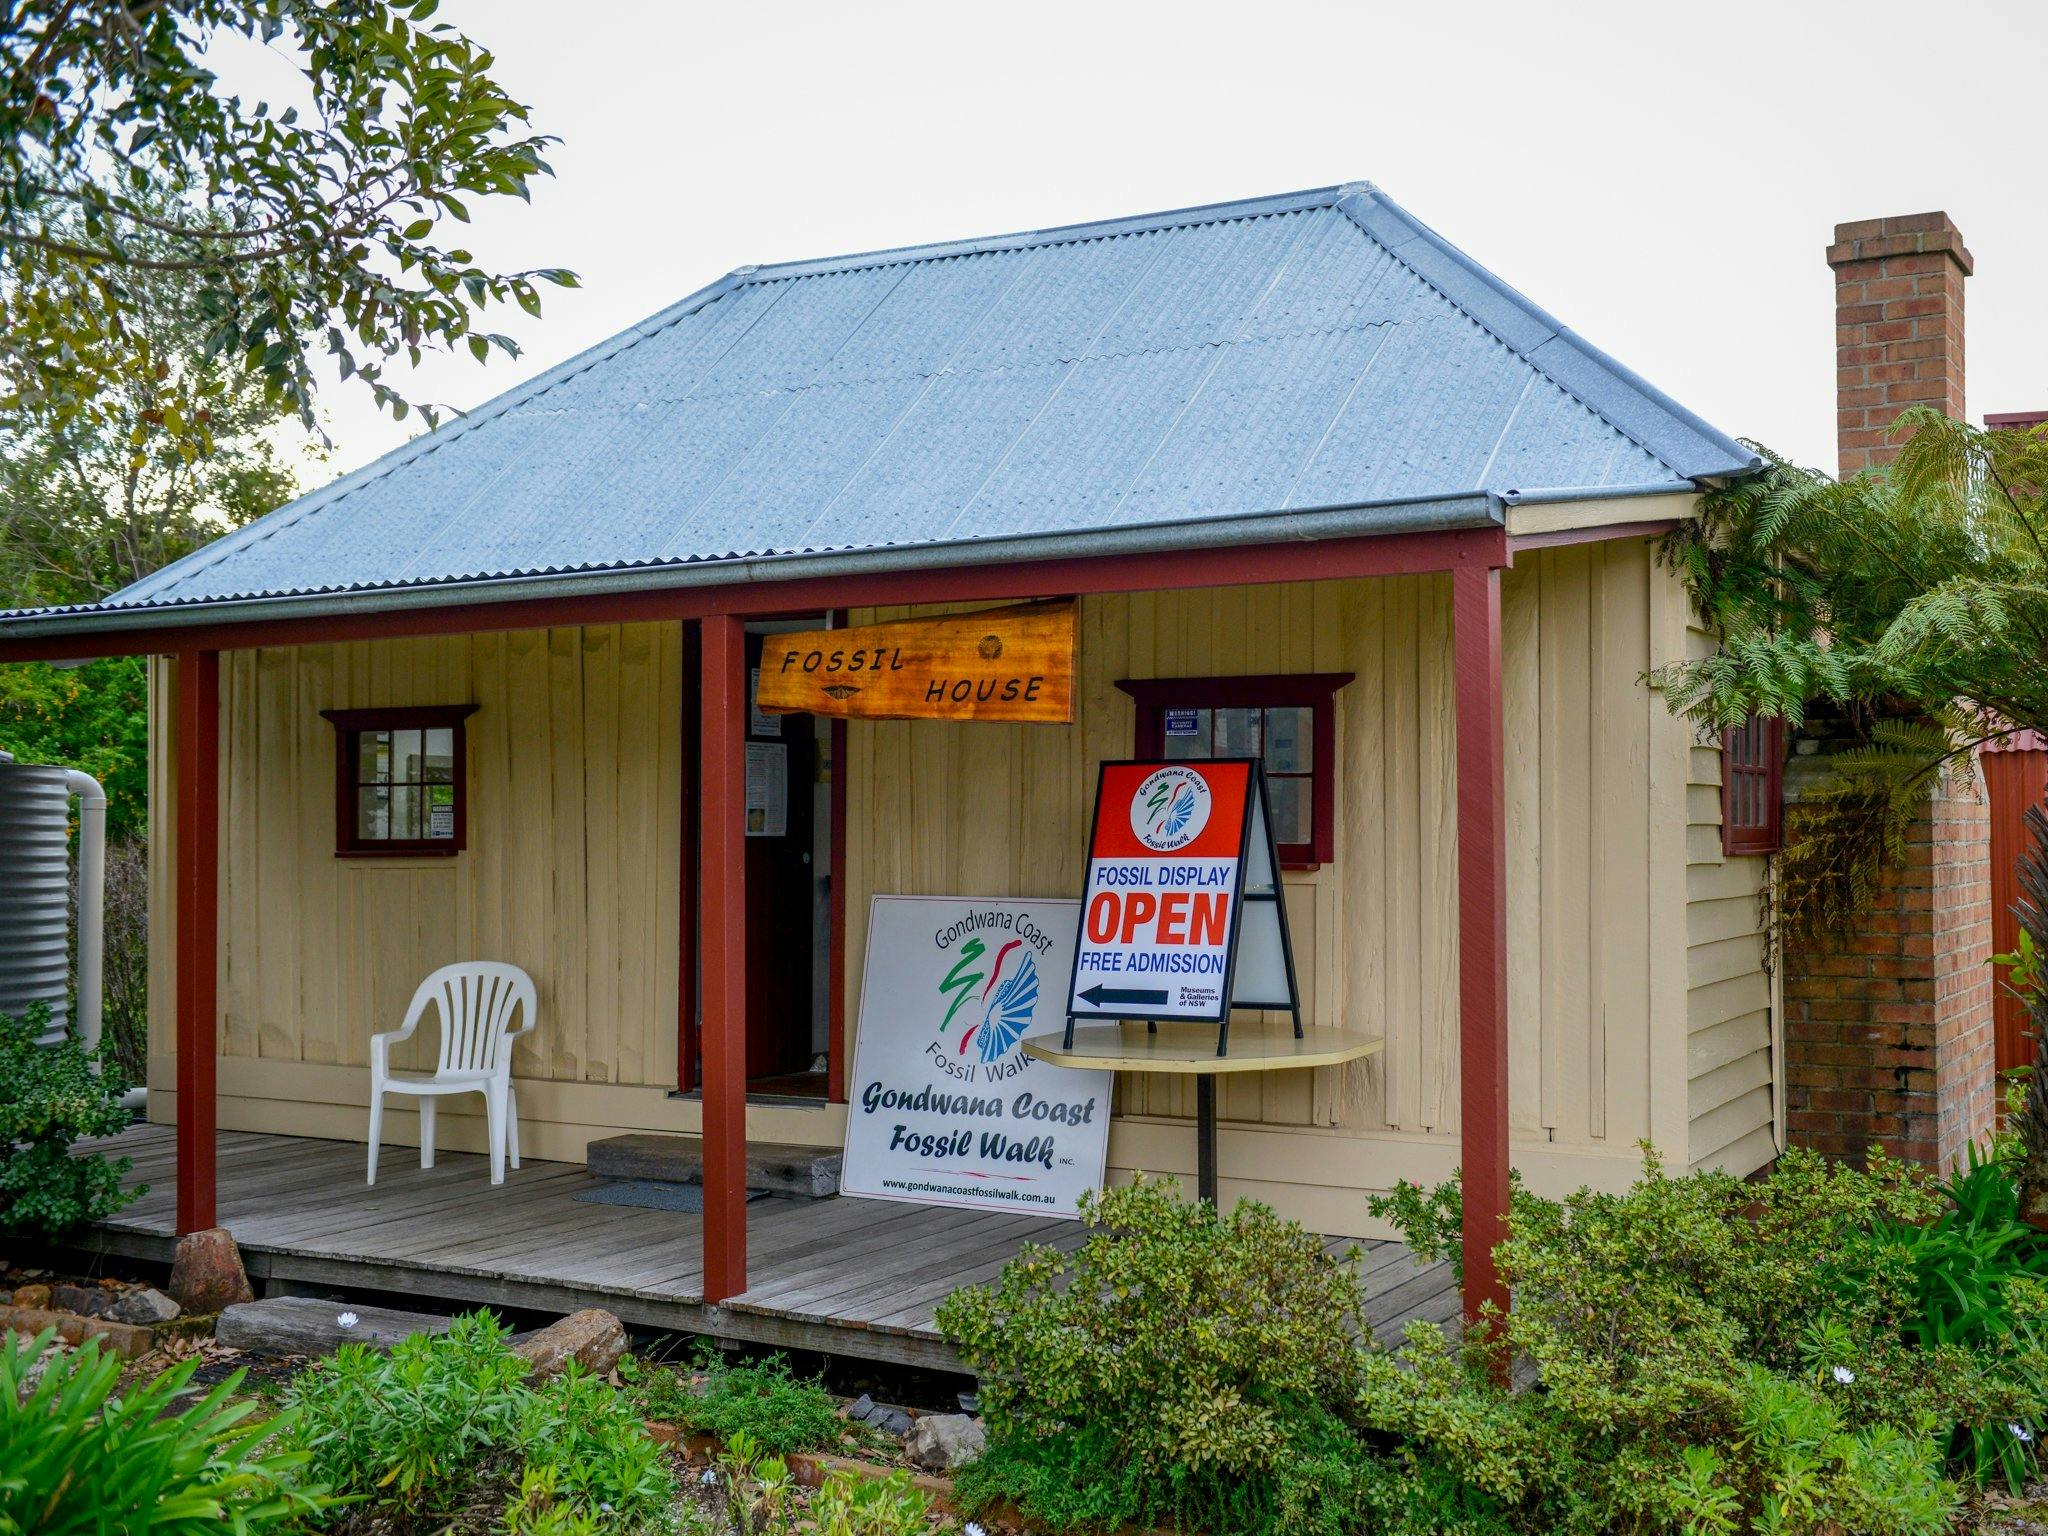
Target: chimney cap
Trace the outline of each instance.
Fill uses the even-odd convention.
[[[1835,225],[1834,242],[1827,249],[1827,262],[1832,266],[1933,252],[1949,254],[1967,276],[1974,272],[1974,260],[1952,218],[1944,211],[1935,211],[1848,222]]]

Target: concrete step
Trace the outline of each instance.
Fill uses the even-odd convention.
[[[588,1143],[587,1162],[591,1175],[610,1181],[645,1181],[696,1184],[702,1183],[702,1141],[698,1136],[649,1133],[631,1133]],[[837,1195],[842,1155],[836,1150],[764,1143],[748,1144],[746,1184],[749,1188],[810,1199]]]

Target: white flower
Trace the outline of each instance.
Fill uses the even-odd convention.
[[[338,1315],[336,1320],[339,1327],[346,1330],[355,1328],[359,1321],[358,1315],[352,1311],[344,1311]]]
[[[979,1523],[969,1522],[963,1528],[963,1536],[988,1536],[985,1530]]]
[[[2017,1422],[2013,1422],[2008,1425],[2011,1434],[2022,1443],[2031,1443],[2034,1438],[2033,1434],[2023,1425]]]
[[[613,1506],[607,1501],[601,1501],[599,1507],[601,1512],[607,1514],[613,1513]]]
[[[707,1467],[700,1476],[700,1483],[707,1486],[715,1485],[717,1478],[716,1469]]]
[[[1845,1366],[1838,1365],[1833,1367],[1832,1374],[1835,1381],[1839,1384],[1846,1385],[1853,1384],[1856,1378],[1854,1372]]]

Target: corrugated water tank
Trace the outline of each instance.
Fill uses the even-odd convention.
[[[52,1028],[45,1039],[58,1038],[68,1022],[70,957],[69,864],[70,791],[65,769],[0,761],[0,1016],[18,1018],[36,1001],[50,1005]]]

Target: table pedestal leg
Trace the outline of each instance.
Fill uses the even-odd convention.
[[[1204,1073],[1197,1076],[1198,1197],[1215,1207],[1217,1200],[1216,1137],[1216,1080],[1214,1074]]]

